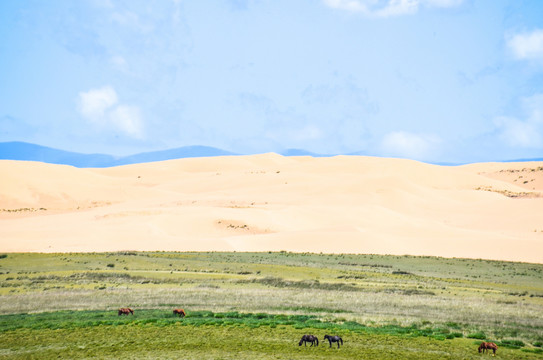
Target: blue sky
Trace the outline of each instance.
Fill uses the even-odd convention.
[[[120,155],[192,145],[208,145],[243,154],[278,152],[292,147],[323,154],[360,153],[368,155],[402,157],[431,162],[471,162],[543,157],[543,1],[407,0],[201,0],[122,1],[116,0],[0,1],[0,141],[25,141],[77,152]]]

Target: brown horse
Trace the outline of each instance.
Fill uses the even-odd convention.
[[[303,335],[299,343],[299,346],[301,346],[303,342],[305,347],[306,345],[306,343],[309,342],[312,344],[309,346],[314,346],[312,345],[318,346],[319,344],[318,338],[316,336],[312,335]]]
[[[495,355],[498,348],[498,347],[495,343],[491,342],[482,342],[479,347],[478,350],[479,354],[480,353],[482,352],[484,355],[485,351],[493,350],[493,355]]]
[[[128,308],[121,308],[118,310],[118,314],[119,316],[125,314],[123,315],[127,315],[131,314],[134,315],[134,311],[132,309]]]
[[[183,310],[185,309],[174,309],[173,312],[174,315],[179,315],[181,317],[185,317],[186,315],[185,311]]]

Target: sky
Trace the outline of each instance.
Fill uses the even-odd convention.
[[[70,151],[122,155],[194,145],[211,146],[241,154],[279,152],[294,148],[321,154],[352,154],[406,158],[429,162],[463,163],[543,157],[543,1],[537,0],[188,0],[55,0],[0,1],[0,142],[23,141]]]

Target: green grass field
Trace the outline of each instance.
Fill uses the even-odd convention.
[[[116,358],[281,359],[357,358],[364,359],[433,359],[437,358],[464,359],[480,358],[476,348],[481,340],[491,340],[499,344],[498,357],[520,359],[543,359],[543,265],[494,261],[404,256],[304,254],[288,253],[219,253],[127,252],[113,253],[31,254],[0,254],[0,358]],[[314,333],[321,340],[325,334],[339,334],[346,342],[339,350],[322,343],[318,348],[298,347],[299,338],[306,333]],[[116,308],[129,306],[135,310],[135,316],[117,316]],[[171,310],[182,306],[189,314],[183,319],[174,317]]]

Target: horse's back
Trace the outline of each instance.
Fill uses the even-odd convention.
[[[174,314],[178,314],[184,316],[186,316],[186,314],[184,310],[185,309],[174,309],[173,312]]]

